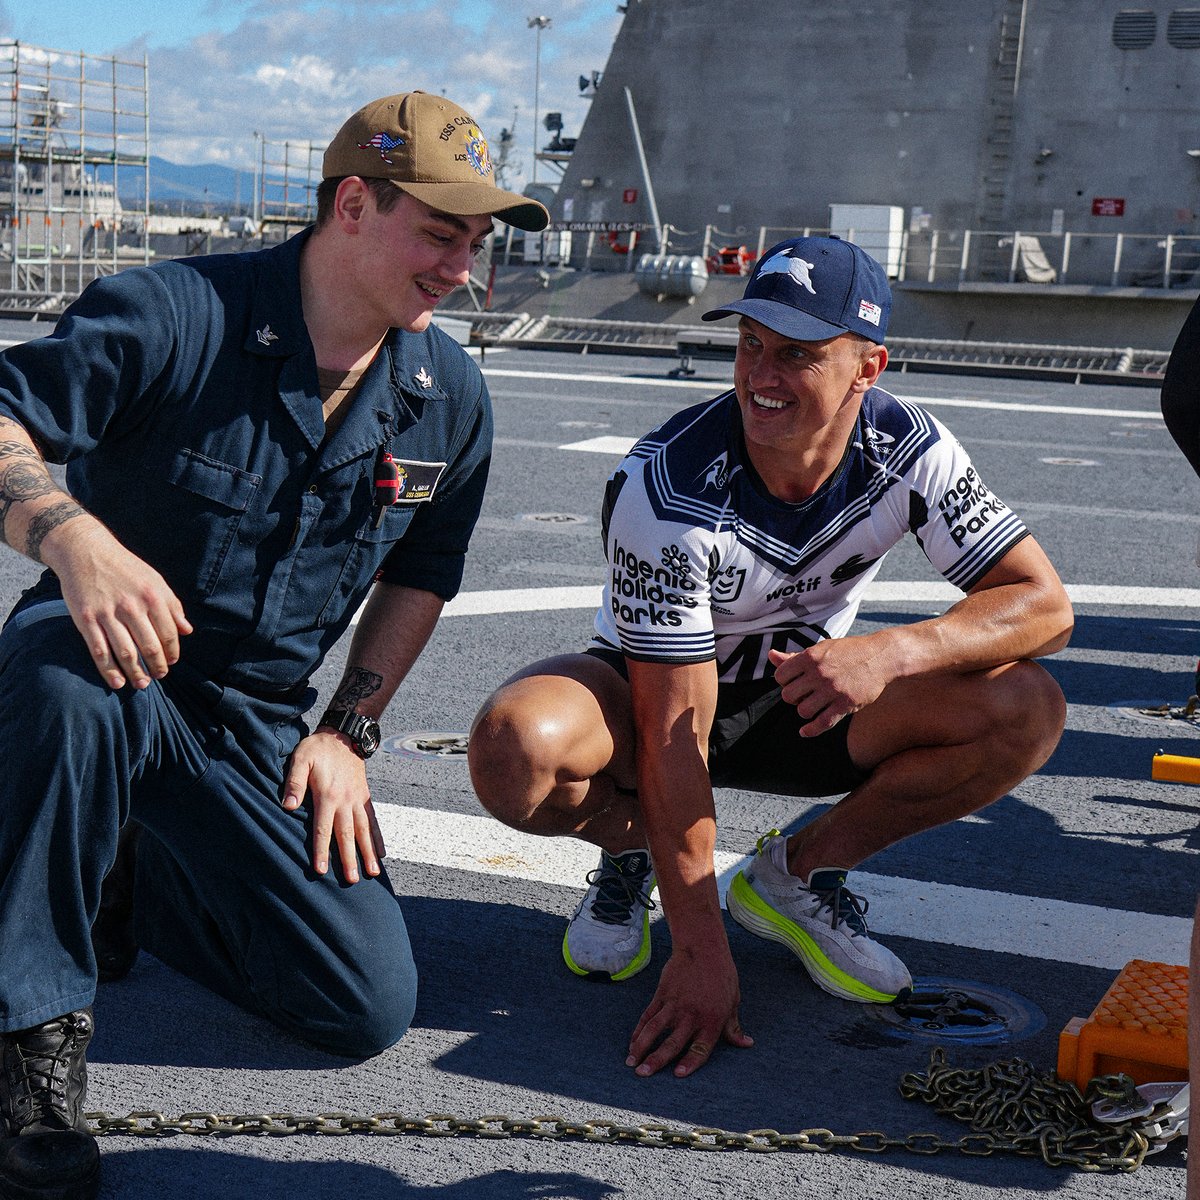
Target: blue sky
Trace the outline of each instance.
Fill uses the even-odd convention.
[[[516,140],[508,182],[516,187],[528,180],[530,135],[533,122],[536,35],[526,22],[534,14],[552,18],[541,37],[541,85],[537,111],[561,110],[567,136],[579,132],[588,102],[579,98],[578,76],[603,70],[620,21],[615,0],[0,0],[0,36],[48,49],[149,60],[152,153],[179,162],[213,161],[244,168],[253,162],[255,130],[272,140],[303,139],[326,142],[349,112],[377,96],[415,88],[442,92],[473,113],[494,145],[503,126],[514,129]]]

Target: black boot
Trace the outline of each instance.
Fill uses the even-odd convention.
[[[83,1117],[86,1081],[85,1051],[94,1030],[91,1008],[75,1011],[32,1028],[0,1035],[0,1142],[0,1195],[6,1200],[92,1200],[99,1188],[100,1160],[98,1146]]]
[[[96,960],[98,981],[103,984],[124,978],[131,970],[138,953],[133,931],[133,904],[138,826],[128,821],[120,832],[116,859],[102,885],[100,907],[92,928],[92,944]]]

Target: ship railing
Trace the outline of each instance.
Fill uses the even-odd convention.
[[[489,346],[534,349],[555,349],[586,353],[621,353],[678,360],[668,373],[674,376],[694,374],[693,360],[733,363],[737,340],[726,330],[677,323],[610,320],[454,308],[443,315],[456,325],[470,326],[463,341],[484,351]],[[1169,352],[1129,347],[1083,347],[1067,345],[960,341],[926,338],[893,338],[888,341],[890,371],[918,371],[987,374],[1074,381],[1161,385]],[[54,320],[74,296],[69,293],[50,293],[24,289],[0,290],[0,313]]]
[[[1200,235],[1185,233],[1108,233],[1091,230],[1031,229],[924,229],[904,231],[898,238],[867,230],[839,230],[840,235],[856,241],[885,263],[900,286],[958,288],[1004,284],[1037,284],[1048,288],[1067,286],[1109,289],[1165,290],[1200,287]],[[827,226],[762,226],[729,230],[711,223],[702,230],[690,231],[663,225],[663,254],[704,257],[712,273],[729,273],[719,263],[721,250],[743,249],[755,260],[770,246],[786,238],[829,234]],[[577,238],[560,259],[581,270],[631,271],[639,249],[656,243],[653,229],[616,235],[590,234]],[[507,247],[502,262],[523,261]]]
[[[926,338],[889,338],[889,369],[1000,375],[1074,381],[1161,385],[1169,353],[1164,351],[1127,347],[1091,347],[1070,345],[966,341]],[[637,354],[679,360],[669,373],[674,376],[694,374],[694,360],[733,362],[737,339],[710,327],[666,322],[625,321],[545,315],[485,313],[454,309],[452,316],[472,323],[471,343],[482,346]]]
[[[1071,285],[1108,288],[1160,289],[1200,287],[1200,236],[1185,234],[1100,233],[1091,231],[983,230],[944,231],[935,229],[905,235],[900,280],[906,283],[957,286],[994,283],[1029,283],[1057,286]]]

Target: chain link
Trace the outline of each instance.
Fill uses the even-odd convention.
[[[1139,1121],[1105,1125],[1092,1119],[1091,1104],[1102,1097],[1119,1098],[1133,1093],[1133,1081],[1125,1075],[1100,1076],[1092,1080],[1085,1095],[1075,1086],[1020,1059],[999,1060],[976,1070],[951,1066],[941,1048],[932,1050],[928,1071],[903,1075],[899,1090],[906,1098],[923,1100],[937,1111],[967,1123],[974,1132],[959,1141],[960,1152],[980,1155],[1001,1151],[1041,1158],[1050,1166],[1068,1165],[1084,1171],[1114,1170],[1129,1172],[1141,1165],[1151,1145]],[[985,1149],[984,1137],[992,1143]]]
[[[916,1132],[899,1138],[874,1130],[845,1135],[820,1127],[785,1134],[767,1127],[738,1133],[707,1127],[679,1128],[662,1124],[628,1125],[606,1120],[570,1121],[554,1114],[521,1119],[499,1113],[470,1118],[442,1112],[416,1117],[390,1111],[361,1116],[338,1112],[314,1114],[186,1112],[174,1120],[154,1111],[134,1111],[121,1118],[97,1111],[85,1115],[97,1136],[164,1137],[174,1135],[221,1136],[349,1135],[506,1138],[521,1137],[713,1151],[830,1153],[841,1149],[875,1155],[894,1149],[927,1156],[950,1150],[970,1156],[1010,1154],[1041,1158],[1049,1166],[1070,1166],[1080,1170],[1130,1172],[1141,1165],[1151,1144],[1136,1121],[1102,1126],[1091,1119],[1090,1105],[1096,1098],[1126,1096],[1134,1086],[1127,1076],[1104,1076],[1092,1081],[1085,1096],[1074,1086],[1019,1059],[997,1061],[979,1069],[953,1068],[940,1048],[932,1051],[927,1072],[906,1074],[899,1083],[902,1096],[928,1103],[938,1112],[968,1123],[972,1132],[951,1140],[936,1133]]]

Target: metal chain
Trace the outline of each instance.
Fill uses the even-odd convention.
[[[1085,1171],[1131,1172],[1141,1165],[1150,1143],[1134,1121],[1123,1125],[1098,1125],[1090,1119],[1089,1103],[1103,1095],[1124,1095],[1133,1085],[1125,1075],[1092,1080],[1086,1099],[1073,1084],[1064,1083],[1018,1059],[998,1061],[978,1070],[948,1066],[943,1050],[934,1049],[927,1073],[908,1073],[899,1082],[902,1096],[926,1101],[938,1111],[969,1123],[972,1132],[954,1140],[935,1133],[915,1133],[895,1138],[877,1130],[841,1135],[823,1127],[788,1133],[766,1128],[734,1133],[709,1127],[677,1128],[661,1124],[627,1125],[605,1120],[569,1121],[557,1115],[516,1118],[501,1113],[470,1118],[439,1112],[417,1117],[392,1112],[358,1115],[336,1112],[316,1114],[187,1112],[174,1119],[155,1111],[136,1111],[119,1118],[100,1111],[84,1114],[96,1136],[162,1137],[181,1134],[208,1136],[360,1135],[500,1138],[523,1137],[603,1143],[633,1143],[647,1147],[768,1153],[782,1151],[882,1153],[893,1148],[930,1156],[946,1149],[975,1157],[1003,1153],[1040,1157],[1050,1166],[1070,1166]]]
[[[932,1050],[928,1072],[907,1074],[900,1080],[900,1092],[906,1098],[923,1100],[942,1113],[968,1123],[972,1130],[995,1141],[997,1147],[1020,1155],[1041,1157],[1049,1166],[1069,1165],[1088,1172],[1109,1169],[1128,1172],[1139,1167],[1150,1149],[1150,1140],[1142,1130],[1143,1120],[1108,1125],[1092,1120],[1091,1104],[1103,1098],[1128,1100],[1134,1093],[1134,1083],[1127,1074],[1094,1077],[1084,1095],[1075,1085],[1020,1059],[999,1060],[977,1070],[950,1066],[942,1049]]]

